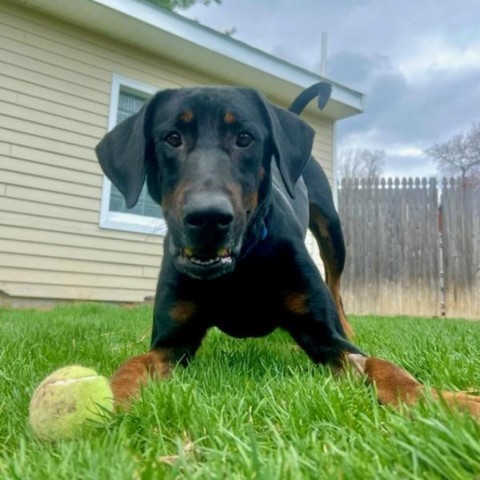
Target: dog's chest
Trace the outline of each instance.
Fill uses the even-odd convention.
[[[276,310],[273,302],[263,302],[257,299],[247,300],[242,300],[242,304],[230,304],[231,308],[220,311],[216,311],[211,318],[213,325],[217,327],[225,333],[232,336],[240,338],[249,337],[257,337],[267,335],[279,326],[278,321],[278,317],[273,310]]]
[[[199,298],[201,305],[200,310],[203,314],[204,320],[230,335],[237,337],[252,337],[263,336],[269,333],[279,326],[279,319],[281,315],[281,300],[276,279],[262,271],[254,275],[244,276],[237,276],[217,282],[214,287]]]

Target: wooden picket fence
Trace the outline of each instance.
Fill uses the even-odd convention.
[[[445,290],[445,304],[446,314],[451,317],[463,317],[480,319],[480,185],[464,185],[461,180],[444,180],[443,184],[441,209],[442,213],[442,220],[441,224],[443,244],[443,263]]]
[[[444,180],[439,187],[435,179],[408,179],[344,180],[339,187],[339,211],[344,231],[347,251],[347,260],[342,282],[342,295],[347,312],[359,314],[408,315],[438,316],[443,315],[480,319],[480,185],[468,185],[456,180]]]

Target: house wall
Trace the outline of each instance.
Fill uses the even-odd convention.
[[[117,74],[160,88],[175,87],[197,84],[221,84],[221,79],[202,75],[142,51],[0,0],[0,291],[11,297],[136,302],[153,295],[161,258],[163,236],[100,229],[99,224],[103,176],[94,153],[94,147],[107,130],[112,74]],[[332,123],[326,120],[310,119],[317,131],[314,153],[331,175],[332,139]]]

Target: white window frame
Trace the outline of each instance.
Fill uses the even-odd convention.
[[[165,235],[167,231],[167,227],[164,219],[128,213],[109,211],[112,182],[104,175],[102,192],[100,218],[100,228],[157,235]],[[131,90],[133,94],[149,96],[151,96],[159,90],[158,88],[117,74],[113,74],[112,79],[108,125],[108,131],[112,130],[116,124],[119,99],[121,90]]]

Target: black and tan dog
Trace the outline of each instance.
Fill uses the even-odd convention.
[[[228,87],[203,87],[158,92],[139,112],[114,128],[98,145],[97,154],[104,172],[124,196],[128,207],[135,205],[145,180],[152,198],[161,205],[168,228],[155,302],[151,352],[126,361],[113,376],[112,385],[116,401],[122,403],[134,398],[149,377],[164,377],[176,363],[186,364],[194,356],[209,328],[213,326],[234,337],[265,336],[277,328],[285,329],[314,362],[340,366],[346,357],[377,386],[380,400],[391,404],[399,400],[414,401],[424,388],[407,373],[388,362],[366,356],[348,340],[350,327],[343,312],[339,290],[345,255],[342,233],[325,173],[311,155],[314,131],[295,114],[272,105],[254,90]],[[326,270],[326,285],[305,247],[304,240],[308,227],[317,239]],[[480,409],[474,397],[455,396],[456,400],[472,411]],[[291,108],[299,113],[304,103],[296,101]]]

